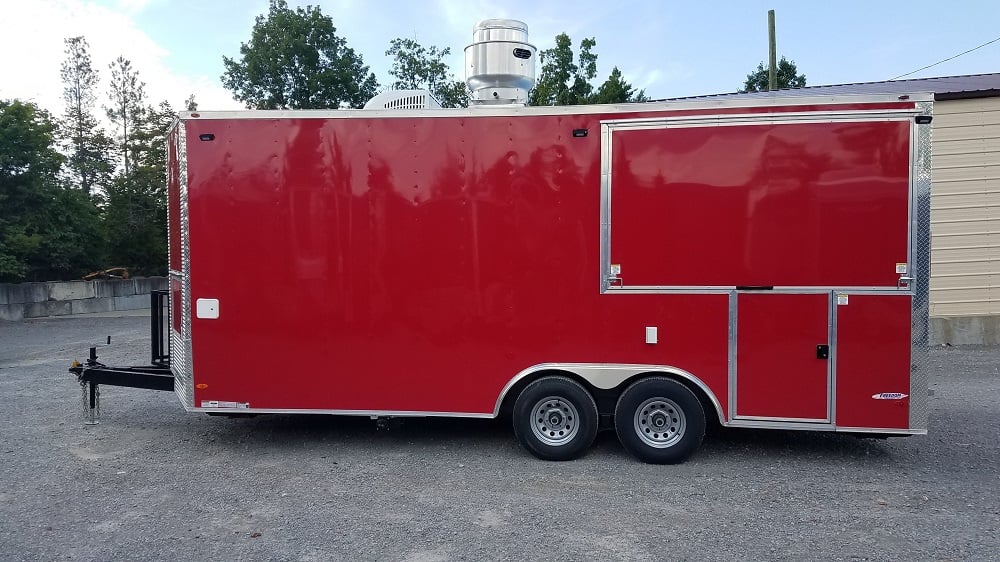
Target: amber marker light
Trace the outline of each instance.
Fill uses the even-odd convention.
[[[200,390],[203,390],[208,388],[208,384],[204,383],[198,383],[200,384],[196,384],[195,387]]]

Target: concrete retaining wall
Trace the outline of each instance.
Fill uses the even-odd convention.
[[[153,290],[165,290],[168,285],[166,277],[133,278],[135,279],[53,282],[14,284],[0,284],[0,320],[18,321],[25,318],[144,309],[150,306],[149,293]]]
[[[929,340],[932,345],[1000,345],[1000,315],[986,315],[982,316],[946,317],[930,317],[930,329]]]

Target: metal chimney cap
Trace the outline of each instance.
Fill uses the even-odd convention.
[[[527,32],[528,28],[526,23],[518,20],[508,19],[486,19],[478,22],[473,28],[473,32],[489,29],[510,29]]]
[[[479,22],[473,27],[473,42],[465,48],[466,83],[471,92],[471,106],[525,104],[528,99],[528,94],[535,83],[535,61],[537,48],[528,42],[527,24],[518,20],[504,19],[487,19]]]

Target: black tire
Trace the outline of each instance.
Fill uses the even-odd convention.
[[[695,394],[680,382],[662,377],[650,377],[633,383],[621,394],[615,409],[615,428],[620,441],[626,450],[642,461],[653,464],[677,464],[685,461],[698,449],[704,436],[706,423],[703,407]]]
[[[512,420],[515,434],[523,446],[534,455],[542,460],[562,461],[574,459],[584,453],[592,444],[597,432],[599,419],[596,404],[590,393],[579,383],[561,376],[548,376],[532,382],[521,391],[514,405]]]

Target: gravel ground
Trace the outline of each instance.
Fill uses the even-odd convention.
[[[508,425],[497,422],[448,419],[407,420],[380,431],[369,419],[326,416],[265,416],[249,419],[228,419],[184,412],[173,393],[103,387],[102,425],[83,427],[79,384],[65,369],[73,358],[84,359],[87,347],[110,333],[114,344],[100,353],[106,363],[144,364],[147,360],[147,316],[38,319],[0,325],[0,560],[209,560],[279,560],[662,559],[1000,560],[1000,370],[1000,347],[936,348],[933,353],[931,434],[902,439],[870,440],[818,433],[734,430],[707,437],[702,449],[686,464],[666,467],[641,464],[625,454],[612,433],[602,433],[588,456],[566,464],[537,461],[518,446]]]

